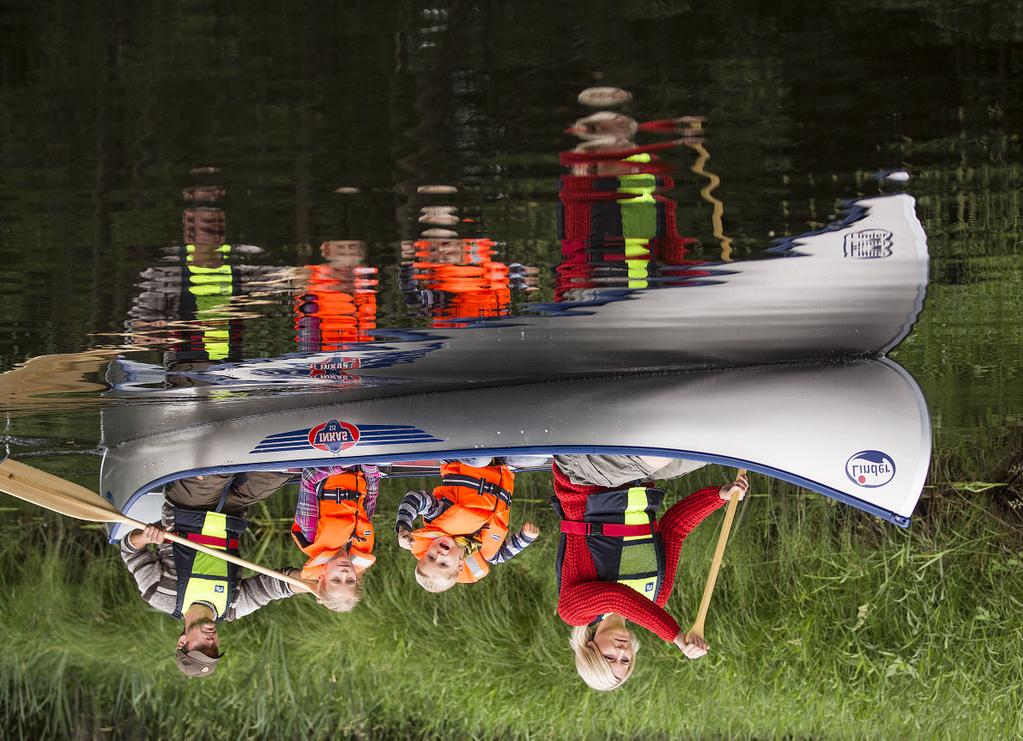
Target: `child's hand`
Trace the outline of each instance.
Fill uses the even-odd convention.
[[[411,552],[413,543],[413,537],[411,532],[406,529],[400,529],[397,534],[398,546]]]
[[[536,538],[540,534],[540,530],[538,526],[531,522],[527,522],[523,524],[521,530],[523,535],[530,538]]]
[[[709,650],[709,646],[702,637],[694,635],[688,638],[684,633],[680,633],[674,642],[685,656],[692,660],[698,659],[706,655]]]
[[[729,501],[731,498],[731,490],[736,487],[739,491],[739,500],[741,501],[744,497],[749,485],[747,476],[744,474],[737,477],[733,483],[726,484],[721,487],[719,491],[719,495],[722,500]]]

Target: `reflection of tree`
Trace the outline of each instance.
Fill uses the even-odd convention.
[[[1018,255],[1021,238],[1019,184],[1023,176],[1019,141],[1004,131],[1005,123],[996,110],[962,120],[958,133],[921,141],[904,141],[892,148],[914,174],[910,185],[918,189],[917,212],[926,230],[931,257],[931,279],[924,312],[907,342],[895,351],[895,358],[921,376],[930,408],[940,414],[935,430],[937,450],[953,451],[953,472],[966,460],[975,476],[991,475],[973,456],[988,458],[1001,452],[1018,450],[1012,431],[1018,428],[1021,376],[1019,349],[1023,344],[1023,274]],[[957,117],[968,118],[962,108]],[[939,461],[938,470],[947,464]]]

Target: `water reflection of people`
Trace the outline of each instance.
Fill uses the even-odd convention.
[[[127,324],[129,338],[144,345],[166,345],[164,362],[168,369],[182,371],[204,368],[224,361],[241,359],[242,320],[234,315],[233,308],[242,296],[271,289],[283,276],[280,268],[239,263],[236,258],[261,253],[261,249],[251,245],[232,245],[225,242],[225,213],[214,204],[225,193],[221,187],[191,187],[184,191],[185,200],[192,204],[183,211],[183,244],[172,249],[168,258],[180,264],[147,268],[141,275],[139,295],[133,301]]]
[[[297,545],[309,558],[302,570],[301,578],[316,582],[316,594],[319,603],[336,612],[349,612],[356,606],[362,597],[364,572],[376,561],[373,552],[375,536],[371,519],[374,503],[369,498],[366,473],[361,470],[339,466],[311,468],[303,470],[295,521],[292,526],[292,535]],[[379,478],[376,466],[371,466],[372,474]]]
[[[439,328],[460,327],[476,319],[509,316],[511,307],[509,266],[493,259],[495,243],[487,238],[450,238],[424,238],[402,244],[401,284],[408,306],[433,319],[432,326]]]
[[[558,615],[573,628],[570,641],[579,675],[591,688],[604,691],[618,688],[632,675],[639,643],[625,621],[635,622],[676,646],[690,660],[703,656],[709,648],[701,638],[687,639],[674,618],[663,609],[673,589],[682,542],[692,530],[727,501],[733,484],[701,489],[669,508],[660,521],[655,517],[665,493],[652,485],[655,480],[679,477],[703,465],[692,461],[646,456],[565,456],[556,456],[553,471],[557,510],[562,519],[557,564],[559,590]],[[735,481],[744,495],[747,484],[744,476]]]
[[[519,532],[509,538],[510,510],[515,474],[505,465],[476,467],[457,461],[441,464],[442,483],[431,494],[421,491],[409,491],[399,505],[395,528],[400,546],[412,552],[417,560],[415,573],[417,581],[427,592],[444,592],[457,582],[472,583],[486,577],[491,566],[508,561],[532,543],[540,533],[533,523],[525,523]],[[413,523],[421,515],[424,527],[413,529]]]
[[[255,472],[235,475],[206,475],[177,480],[167,488],[160,526],[151,525],[142,530],[135,530],[121,540],[121,557],[133,576],[144,600],[153,608],[183,620],[183,630],[177,641],[175,655],[178,668],[189,677],[208,676],[214,672],[220,659],[218,623],[244,617],[272,601],[289,597],[295,594],[286,583],[265,575],[241,579],[239,566],[164,540],[164,532],[174,531],[193,541],[239,556],[239,537],[249,524],[244,518],[249,506],[267,498],[288,481],[289,473]],[[296,569],[282,568],[288,575]]]
[[[370,331],[376,328],[377,304],[376,300],[377,268],[366,265],[367,247],[363,240],[326,240],[321,245],[320,250],[325,263],[307,266],[308,276],[302,290],[295,303],[296,318],[295,322],[298,350],[305,352],[333,352],[342,349],[345,344],[372,341]]]
[[[583,140],[574,150],[560,153],[560,162],[570,170],[559,181],[559,236],[562,247],[562,261],[557,270],[556,301],[594,300],[609,288],[642,289],[666,285],[680,285],[703,274],[685,254],[698,240],[678,235],[675,202],[663,193],[675,185],[664,163],[656,156],[658,151],[675,148],[691,138],[691,129],[700,119],[688,117],[640,123],[620,113],[602,111],[578,120],[567,131]],[[684,133],[683,138],[640,145],[633,140],[638,131]]]

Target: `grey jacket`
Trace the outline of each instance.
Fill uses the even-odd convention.
[[[621,487],[637,481],[652,481],[672,479],[681,476],[706,465],[705,463],[683,459],[676,459],[661,467],[655,467],[642,460],[640,456],[628,455],[557,455],[554,459],[559,469],[575,484],[614,488]]]
[[[166,541],[155,548],[147,545],[137,549],[130,544],[129,537],[125,536],[121,542],[121,557],[135,580],[143,598],[152,608],[172,615],[176,609],[178,581],[171,543]],[[247,615],[272,601],[291,597],[294,593],[286,583],[264,574],[239,580],[232,603],[228,608],[224,620],[231,621]],[[160,524],[167,530],[174,530],[173,507],[165,503]],[[296,569],[284,568],[281,572],[290,573]]]

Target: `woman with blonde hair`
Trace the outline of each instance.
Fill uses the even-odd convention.
[[[639,648],[639,641],[625,626],[625,620],[620,616],[612,614],[599,623],[573,627],[568,641],[574,653],[576,669],[581,678],[593,689],[601,691],[609,691],[615,689],[630,678],[634,665],[635,654]],[[607,637],[612,647],[605,653],[594,641],[598,629],[609,625],[613,626],[616,635]],[[617,634],[624,630],[624,635]]]
[[[659,521],[655,518],[664,493],[651,484],[657,478],[675,478],[703,465],[695,462],[648,456],[556,456],[553,467],[556,506],[562,519],[557,564],[559,588],[558,616],[574,627],[569,641],[580,677],[593,689],[603,691],[615,690],[632,676],[639,643],[625,621],[635,622],[676,646],[687,658],[696,659],[706,654],[709,646],[700,638],[687,639],[676,621],[663,609],[673,589],[682,542],[691,530],[728,500],[734,485],[743,497],[748,484],[744,476],[723,486],[701,489],[672,506]]]

